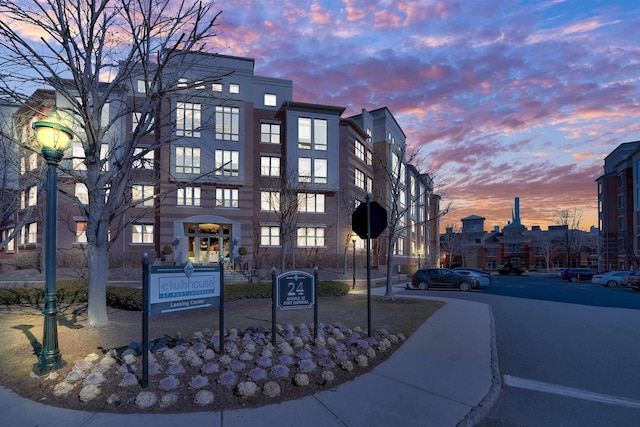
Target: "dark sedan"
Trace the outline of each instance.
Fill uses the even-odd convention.
[[[479,280],[475,277],[468,275],[459,274],[452,270],[444,268],[429,268],[417,270],[413,275],[410,286],[416,289],[426,290],[432,287],[441,287],[456,288],[462,291],[468,291],[479,286]]]
[[[586,268],[571,268],[561,272],[561,279],[568,280],[574,283],[579,282],[590,281],[594,275],[598,275],[598,272],[594,270]]]
[[[627,286],[634,290],[635,291],[640,291],[640,270],[636,270],[631,272],[627,279]]]

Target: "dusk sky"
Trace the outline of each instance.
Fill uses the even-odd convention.
[[[359,113],[361,109],[389,108],[405,131],[410,148],[419,149],[424,168],[434,174],[444,204],[452,201],[452,208],[441,224],[459,224],[461,219],[472,214],[486,217],[485,230],[510,221],[515,197],[519,197],[522,223],[527,226],[552,224],[557,210],[577,208],[583,212],[582,229],[597,225],[597,188],[594,180],[602,174],[603,158],[622,143],[640,139],[640,2],[633,0],[465,1],[311,0],[220,0],[215,4],[222,12],[216,40],[207,50],[222,54],[255,58],[255,74],[290,79],[294,81],[294,100],[348,107],[343,117]]]

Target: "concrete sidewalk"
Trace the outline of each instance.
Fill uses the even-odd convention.
[[[500,381],[493,328],[493,321],[490,305],[453,299],[431,298],[442,300],[448,303],[426,322],[387,360],[372,371],[338,387],[332,391],[326,391],[298,400],[244,410],[198,412],[174,414],[128,414],[98,413],[59,409],[25,399],[6,389],[0,388],[0,410],[3,427],[109,427],[147,424],[160,427],[190,424],[194,426],[306,426],[312,427],[343,426],[467,426],[476,424],[493,404],[499,393]]]

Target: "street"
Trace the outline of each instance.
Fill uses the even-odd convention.
[[[640,417],[640,316],[640,294],[626,288],[606,288],[589,282],[576,284],[563,281],[551,275],[532,275],[523,276],[493,276],[491,288],[465,293],[458,291],[426,291],[425,294],[440,297],[465,299],[491,304],[494,315],[499,364],[502,378],[502,388],[499,399],[479,425],[484,427],[495,426],[636,426]],[[415,294],[423,291],[402,291]]]

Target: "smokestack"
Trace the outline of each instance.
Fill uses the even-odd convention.
[[[518,222],[516,223],[520,223],[520,216],[519,201],[519,197],[516,197],[515,200],[515,217],[514,219]]]

